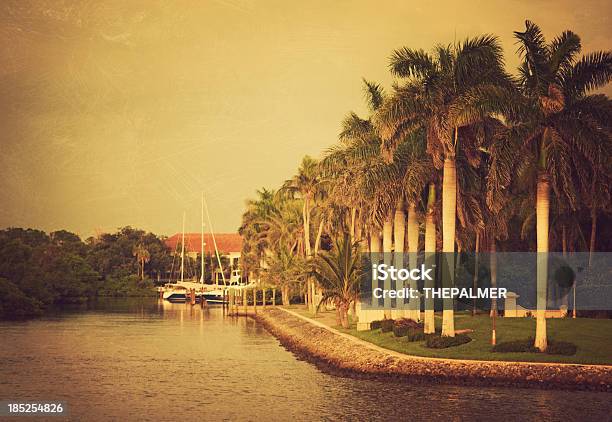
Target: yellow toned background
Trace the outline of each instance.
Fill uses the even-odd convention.
[[[612,4],[608,1],[438,1],[434,3],[405,1],[170,1],[4,1],[0,5],[0,226],[28,226],[51,230],[65,228],[86,236],[128,224],[168,235],[180,230],[182,210],[187,210],[187,230],[199,231],[199,191],[206,190],[216,231],[235,231],[246,199],[262,186],[275,187],[292,174],[303,154],[317,155],[335,141],[343,115],[350,110],[364,113],[360,77],[391,84],[386,61],[392,49],[405,45],[425,48],[473,35],[492,33],[500,35],[509,69],[514,70],[518,63],[511,31],[523,29],[526,17],[539,24],[549,38],[568,28],[582,36],[584,51],[610,49]]]

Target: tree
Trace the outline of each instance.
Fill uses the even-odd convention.
[[[595,52],[576,59],[581,50],[581,39],[571,31],[565,31],[547,44],[539,27],[527,20],[525,32],[515,32],[522,61],[520,68],[519,82],[521,97],[512,98],[507,113],[510,124],[507,135],[509,144],[520,146],[521,161],[514,170],[524,179],[535,181],[535,201],[538,261],[537,272],[537,302],[535,347],[543,351],[547,348],[546,320],[545,316],[547,292],[547,254],[549,250],[549,228],[551,188],[559,200],[566,201],[573,210],[577,203],[577,187],[587,185],[581,166],[581,160],[590,164],[595,170],[600,168],[597,140],[606,139],[609,143],[609,103],[600,97],[586,95],[589,91],[607,84],[612,79],[612,52]]]
[[[238,230],[243,239],[243,244],[240,261],[243,273],[251,277],[258,278],[265,262],[266,253],[268,246],[261,234],[264,228],[262,222],[266,221],[276,209],[275,191],[263,188],[256,191],[257,199],[247,200],[247,208],[242,217],[242,223]]]
[[[349,235],[345,233],[335,244],[331,251],[323,253],[315,258],[312,263],[312,273],[323,290],[323,300],[318,304],[319,308],[323,303],[333,303],[336,308],[338,324],[345,328],[349,328],[348,315],[348,310],[350,306],[358,297],[363,265],[361,261],[358,244],[354,243]]]
[[[133,249],[132,255],[136,257],[136,259],[139,264],[139,274],[138,274],[141,278],[141,280],[144,280],[144,265],[149,262],[150,258],[150,254],[143,244],[137,244]]]
[[[469,127],[482,122],[488,117],[488,107],[492,108],[498,87],[510,87],[511,83],[503,68],[502,50],[496,37],[490,35],[478,36],[453,45],[436,47],[431,55],[422,50],[403,48],[393,52],[390,65],[393,75],[408,79],[404,85],[395,87],[395,94],[381,107],[375,122],[384,141],[383,147],[392,152],[407,134],[422,128],[426,131],[427,151],[431,156],[435,167],[443,170],[442,187],[442,252],[453,261],[456,240],[455,223],[457,216],[457,176],[456,157],[460,150],[470,162],[478,160],[478,137],[470,136]],[[444,306],[442,336],[454,336],[454,314],[452,301],[447,301]],[[449,271],[450,280],[452,284],[453,272]],[[450,268],[455,268],[451,261]]]
[[[293,198],[297,195],[302,199],[303,203],[302,216],[303,224],[304,246],[304,251],[306,259],[310,259],[312,255],[311,249],[310,224],[311,212],[314,201],[317,199],[321,192],[320,185],[321,181],[319,165],[317,161],[309,156],[305,156],[302,161],[295,176],[284,183],[277,193],[280,195],[286,195]],[[314,312],[314,284],[308,282],[308,304],[310,309]]]
[[[304,259],[285,246],[276,249],[271,255],[267,257],[267,267],[264,272],[263,280],[281,289],[282,301],[284,306],[290,305],[290,299],[293,293],[298,291],[305,278],[307,272]]]

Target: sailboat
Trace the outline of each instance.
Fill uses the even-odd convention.
[[[195,292],[195,298],[196,302],[202,301],[203,282],[191,281],[186,281],[184,278],[185,267],[184,263],[185,253],[185,213],[183,213],[182,237],[181,246],[180,280],[174,283],[168,283],[163,288],[163,299],[172,302],[184,302],[190,300],[190,294],[193,289]]]
[[[203,218],[204,212],[205,210],[210,228],[210,231],[213,242],[215,253],[223,281],[223,286],[218,285],[218,277],[214,277],[215,281],[215,285],[211,286],[211,288],[204,291],[202,297],[209,303],[224,303],[227,299],[227,285],[224,272],[219,253],[207,205],[204,198],[204,194],[202,192],[202,213],[201,211],[202,219],[202,227],[204,227]],[[202,281],[203,283],[204,271],[204,259],[203,239],[202,241]],[[203,228],[202,230],[202,240],[203,238]]]
[[[173,302],[184,302],[190,300],[190,294],[191,290],[195,290],[195,299],[197,303],[204,299],[209,303],[222,303],[226,301],[228,284],[226,280],[210,218],[207,205],[204,198],[204,194],[202,192],[201,209],[201,273],[199,281],[184,281],[184,274],[185,236],[185,212],[183,217],[181,252],[180,281],[173,283],[166,284],[163,289],[163,299]],[[215,251],[217,261],[223,281],[223,285],[219,285],[218,281],[218,277],[215,277],[215,285],[209,285],[205,284],[204,276],[205,272],[204,247],[204,214],[205,210],[207,216]],[[240,285],[240,270],[233,269],[228,285]]]

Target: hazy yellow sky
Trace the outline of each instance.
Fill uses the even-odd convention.
[[[392,49],[403,46],[430,49],[433,45],[484,33],[496,33],[503,43],[509,70],[518,66],[512,31],[523,29],[526,17],[538,23],[549,38],[568,28],[582,36],[583,52],[610,48],[612,4],[609,0],[457,1],[418,2],[412,1],[252,1],[230,0],[206,1],[5,1],[0,2],[0,226],[26,226],[52,230],[64,228],[85,236],[128,224],[168,235],[180,230],[183,209],[187,212],[187,230],[199,231],[201,189],[207,193],[215,231],[236,231],[245,202],[260,186],[276,187],[293,173],[304,153],[316,156],[335,141],[342,117],[351,109],[363,113],[361,77],[390,85],[387,60]]]

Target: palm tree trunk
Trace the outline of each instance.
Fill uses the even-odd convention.
[[[315,280],[311,280],[310,284],[311,288],[310,293],[309,291],[309,296],[311,300],[311,312],[316,315],[318,310],[317,306],[318,306],[316,294],[316,287]]]
[[[371,255],[371,260],[373,264],[378,263],[378,255],[380,252],[380,248],[381,242],[380,233],[377,229],[373,229],[370,234],[370,247],[369,247]],[[373,307],[378,307],[378,299],[372,295],[372,301],[371,303]],[[372,280],[372,291],[378,287],[378,283]]]
[[[394,264],[397,269],[403,267],[403,261],[404,243],[406,219],[404,209],[404,202],[400,200],[397,205],[394,220]],[[396,299],[396,308],[401,309],[405,308],[404,299]],[[405,287],[404,284],[396,286],[396,290]],[[396,283],[403,283],[401,280]]]
[[[474,265],[473,288],[476,292],[478,282],[479,268],[479,257],[480,235],[480,231],[477,230],[475,240],[474,261]],[[473,302],[472,316],[476,316],[476,300],[474,297]]]
[[[419,230],[416,211],[414,204],[410,204],[408,211],[407,231],[409,258],[409,268],[414,270],[417,266],[419,235]],[[420,299],[410,297],[408,317],[415,321],[420,321]],[[416,280],[410,280],[409,285],[412,291],[416,291],[418,287]]]
[[[443,177],[442,208],[443,252],[447,268],[445,280],[446,284],[444,287],[452,287],[454,279],[454,257],[456,210],[456,199],[457,195],[456,182],[456,167],[454,157],[446,157],[444,162]],[[442,336],[455,336],[454,323],[454,303],[453,299],[443,299],[443,306]]]
[[[536,200],[537,258],[537,286],[536,333],[534,346],[541,351],[545,351],[547,347],[546,319],[547,277],[548,252],[549,244],[548,238],[549,234],[549,225],[550,187],[548,175],[544,172],[540,172],[538,176],[536,192]]]
[[[564,258],[567,257],[567,233],[566,226],[564,223],[562,226],[562,255]]]
[[[491,236],[490,253],[491,288],[495,288],[497,285],[497,267],[496,244],[496,240],[494,236]],[[496,298],[491,298],[491,305],[490,316],[492,317],[497,314],[497,302]]]
[[[594,207],[591,211],[591,227],[590,240],[589,253],[588,266],[590,270],[592,262],[593,255],[595,251],[596,243],[596,236],[597,216],[597,212]]]
[[[393,225],[393,221],[390,213],[389,216],[385,219],[383,227],[383,249],[384,263],[391,266],[392,241]],[[391,318],[391,300],[387,294],[384,300],[384,313],[387,318]],[[391,280],[388,276],[384,282],[384,290],[391,290]]]
[[[567,311],[569,308],[569,292],[565,292],[563,289],[559,289],[559,293],[557,294],[558,298],[555,297],[556,302],[558,300],[560,301],[560,306],[564,306]],[[568,254],[567,230],[565,222],[562,226],[562,255],[565,260]]]
[[[425,223],[425,243],[424,247],[425,251],[425,260],[428,264],[428,268],[432,266],[435,259],[436,245],[436,230],[434,218],[434,208],[436,200],[435,185],[430,182],[429,189],[426,220]],[[427,334],[435,333],[434,300],[430,294],[426,299],[425,305],[424,328],[424,332]],[[434,280],[426,280],[425,287],[430,289],[434,287]]]
[[[303,211],[304,238],[305,250],[306,256],[309,257],[311,256],[310,233],[310,218],[309,197],[305,196],[304,200]]]
[[[380,253],[381,249],[381,240],[380,231],[378,230],[373,230],[370,235],[370,252],[373,253]]]
[[[350,231],[351,238],[353,239],[354,242],[355,236],[355,226],[356,212],[356,208],[352,206],[351,211]]]
[[[309,202],[310,200],[308,195],[305,195],[304,199],[303,210],[303,221],[304,239],[304,243],[306,259],[309,259],[311,256],[310,233],[310,211]],[[314,288],[314,283],[309,277],[306,282],[308,294],[307,295],[307,306],[311,313],[314,313],[314,298],[313,294]]]
[[[324,221],[322,217],[318,228],[315,244],[314,247],[314,255],[316,256],[318,255],[318,251],[320,247],[320,242],[322,234],[323,227],[324,225]]]
[[[350,327],[348,317],[348,305],[343,303],[340,308],[341,310],[341,323],[342,327],[347,329]]]

